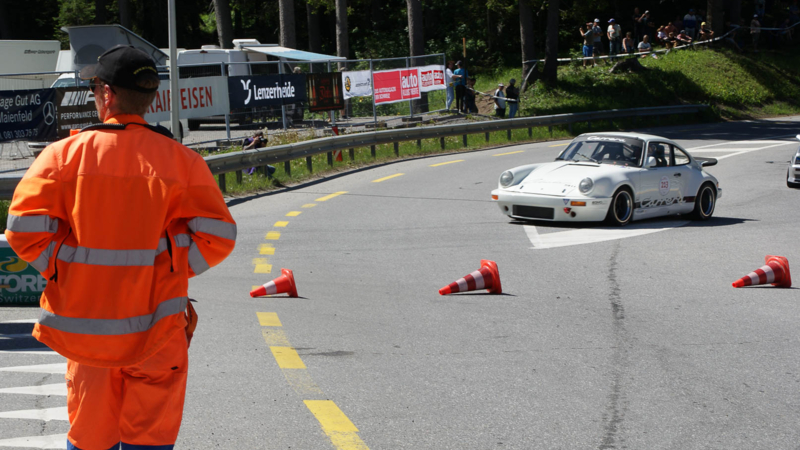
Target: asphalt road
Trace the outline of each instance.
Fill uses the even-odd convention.
[[[800,261],[797,239],[800,193],[785,186],[786,165],[797,147],[798,118],[678,127],[649,130],[674,139],[695,155],[721,158],[718,165],[706,169],[717,177],[724,192],[712,220],[700,224],[676,217],[633,223],[619,239],[589,242],[599,228],[509,222],[488,197],[501,171],[520,164],[553,160],[567,140],[408,160],[344,174],[272,194],[231,201],[231,210],[240,227],[236,249],[230,259],[190,283],[190,295],[199,300],[200,325],[191,346],[189,388],[178,449],[766,449],[800,449],[800,357],[797,327],[800,305],[797,289],[762,287],[733,289],[730,283],[762,265],[766,254],[786,256],[792,264]],[[0,352],[0,448],[11,447],[27,436],[28,448],[62,448],[68,425],[58,414],[65,401],[57,386],[64,383],[60,355]],[[479,292],[440,297],[438,289],[479,268],[481,258],[497,261],[503,286],[502,296]],[[250,288],[279,276],[281,268],[292,268],[300,297],[249,298]],[[33,325],[0,323],[0,350],[32,348],[36,342],[23,336]],[[32,308],[0,308],[0,322],[35,318],[39,311]],[[20,419],[20,410],[49,411],[55,420]],[[12,388],[50,386],[50,396],[17,393]],[[30,444],[45,435],[63,444]],[[570,239],[552,239],[560,233],[572,233]]]

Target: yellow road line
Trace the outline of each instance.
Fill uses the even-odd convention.
[[[267,274],[271,273],[272,265],[268,263],[268,258],[255,258],[251,261],[254,265],[254,273],[263,274]]]
[[[452,161],[444,162],[430,165],[430,167],[436,167],[440,166],[455,163],[462,162],[465,160],[454,160]]]
[[[310,204],[305,204],[301,207],[304,208],[311,208],[317,205],[313,203],[308,203]]]
[[[326,435],[330,438],[334,446],[339,450],[369,450],[366,445],[357,434],[358,430],[355,426],[338,407],[335,403],[329,400],[305,400],[304,402],[308,408],[317,419]]]
[[[278,365],[282,369],[305,369],[306,367],[294,348],[286,346],[271,346],[270,349]]]
[[[398,173],[396,174],[378,179],[372,181],[373,183],[377,183],[394,178],[404,175],[403,173]]]
[[[271,245],[273,244],[260,244],[259,247],[259,254],[262,255],[274,255],[275,251],[275,248]]]
[[[277,313],[273,312],[256,312],[258,319],[261,326],[281,327],[282,325],[278,317]]]
[[[569,143],[563,143],[565,144],[559,144],[551,145],[548,147],[556,147],[569,145]]]
[[[502,156],[516,154],[525,152],[521,150],[519,150],[521,151],[516,151],[505,153],[491,155],[494,156]]]
[[[271,346],[286,347],[291,347],[287,337],[282,329],[270,328],[263,328],[262,333],[263,337],[267,345]]]
[[[288,213],[285,215],[288,217],[294,217],[298,216],[303,212],[299,211],[292,211]]]
[[[324,397],[321,389],[313,380],[306,369],[287,369],[282,371],[288,383],[296,393],[296,394],[302,398],[319,398]]]
[[[280,232],[271,231],[267,233],[265,237],[266,240],[277,240],[279,239],[281,234]]]
[[[331,199],[340,195],[347,193],[347,191],[341,191],[316,199],[315,201],[319,202],[323,202]]]
[[[287,221],[277,221],[273,226],[277,228],[280,227],[284,227],[288,226],[289,222]]]

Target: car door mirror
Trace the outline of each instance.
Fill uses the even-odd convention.
[[[645,164],[645,168],[650,168],[656,166],[656,161],[655,157],[651,156],[650,155],[647,159]]]

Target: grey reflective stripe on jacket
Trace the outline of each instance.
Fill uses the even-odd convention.
[[[196,217],[188,221],[188,226],[193,233],[204,233],[231,240],[236,240],[237,229],[235,224],[230,223],[215,219],[200,217]]]
[[[70,263],[78,263],[91,265],[110,266],[153,266],[156,254],[156,250],[118,250],[96,249],[78,246],[74,247],[67,245],[62,245],[58,255],[58,260]]]
[[[18,216],[9,214],[7,218],[7,229],[14,232],[43,232],[56,233],[58,229],[58,220],[46,215]]]
[[[45,326],[64,332],[91,335],[122,335],[141,332],[149,330],[160,320],[168,316],[184,312],[189,297],[177,297],[160,303],[154,313],[123,319],[91,319],[60,316],[45,310],[42,310],[38,323]]]
[[[192,242],[189,251],[188,257],[189,265],[196,275],[198,275],[204,272],[210,268],[210,267],[197,246],[196,243]]]
[[[174,236],[174,239],[177,247],[189,247],[192,241],[191,236],[187,234],[179,234]],[[158,246],[156,250],[156,255],[160,254],[168,249],[167,242],[167,238],[160,238]]]
[[[50,243],[35,260],[30,263],[34,268],[40,272],[45,272],[48,268],[50,259],[53,255],[56,246],[56,242],[52,241]]]

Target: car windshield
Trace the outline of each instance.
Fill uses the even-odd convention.
[[[577,137],[555,160],[574,161],[588,161],[603,164],[610,164],[637,167],[641,166],[643,140],[619,136],[595,135]]]

